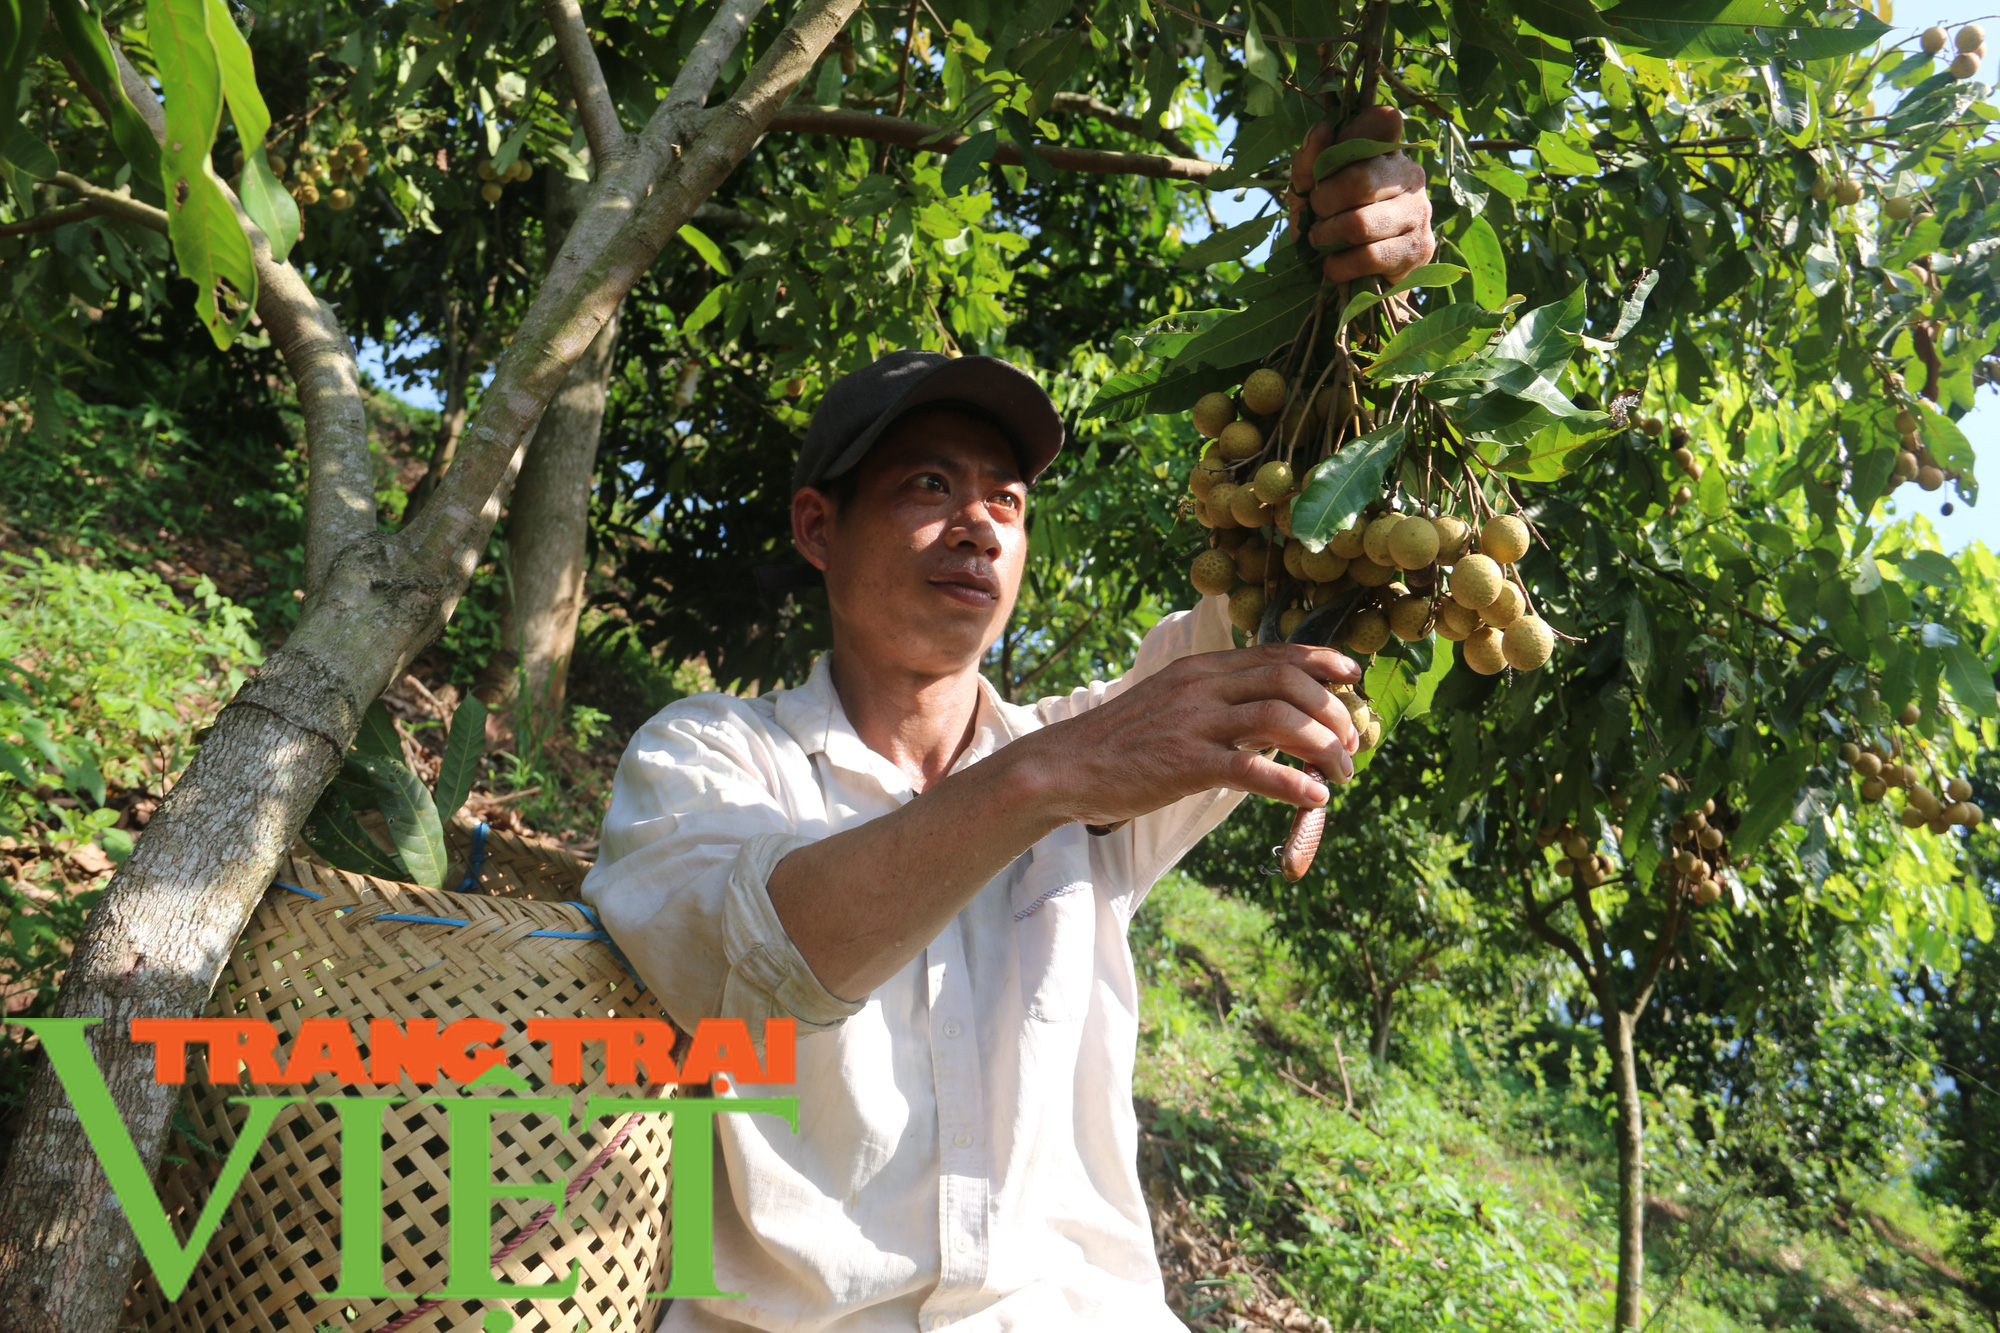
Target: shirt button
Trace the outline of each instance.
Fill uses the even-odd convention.
[[[954,1021],[949,1021],[943,1025],[943,1033],[948,1038],[955,1038],[960,1034],[961,1028],[958,1022]]]
[[[969,1133],[961,1132],[956,1134],[953,1141],[956,1146],[961,1149],[969,1148],[972,1143],[972,1137]]]
[[[967,1253],[971,1247],[971,1243],[967,1237],[961,1235],[955,1242],[954,1248],[958,1253],[963,1254]]]

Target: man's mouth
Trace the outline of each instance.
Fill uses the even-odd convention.
[[[930,580],[931,584],[952,599],[970,607],[988,609],[997,603],[999,592],[997,580],[971,571],[936,576]]]

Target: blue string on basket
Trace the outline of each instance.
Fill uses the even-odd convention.
[[[550,905],[572,908],[580,912],[592,928],[584,931],[566,931],[544,928],[528,932],[528,937],[593,940],[606,944],[643,993],[647,987],[608,931],[604,929],[594,909],[586,903],[570,900],[563,900]],[[382,913],[369,917],[371,921],[399,922],[464,927],[472,925],[469,919],[406,913]],[[471,865],[466,879],[458,892],[468,891],[477,881],[484,860],[487,825],[482,821],[476,826],[473,836]],[[281,881],[274,881],[274,886],[317,900],[323,900],[326,895]]]

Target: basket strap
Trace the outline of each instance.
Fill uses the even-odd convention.
[[[470,858],[466,877],[457,888],[456,892],[470,892],[478,888],[486,856],[486,847],[489,825],[483,820],[476,824],[471,837]]]

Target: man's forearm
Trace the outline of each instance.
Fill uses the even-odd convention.
[[[981,889],[1034,843],[1065,822],[1037,747],[1024,739],[937,783],[898,810],[791,852],[777,865],[768,882],[769,897],[786,932],[821,984],[838,997],[859,999],[886,982],[931,942]]]

